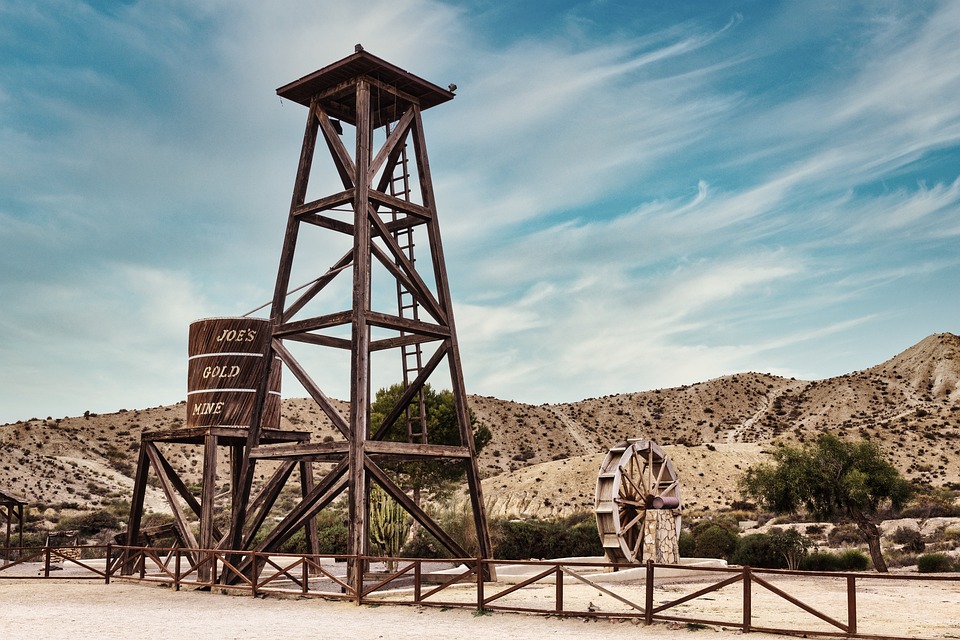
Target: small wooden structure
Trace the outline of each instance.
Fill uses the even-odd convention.
[[[180,546],[190,549],[223,549],[227,540],[225,533],[215,524],[215,513],[219,496],[223,506],[231,506],[229,498],[236,493],[249,428],[216,425],[144,432],[141,437],[140,450],[125,544],[138,546],[152,532],[141,528],[146,490],[152,473],[159,483],[174,517],[175,536]],[[250,511],[252,515],[247,528],[247,537],[241,541],[241,546],[249,544],[273,507],[280,492],[295,469],[299,469],[301,487],[304,494],[312,489],[313,475],[309,463],[288,462],[277,467],[258,495],[254,497]],[[172,445],[203,446],[202,482],[198,496],[187,484],[169,461],[162,447]],[[307,443],[310,437],[308,433],[265,429],[261,436],[263,443]],[[229,477],[230,491],[218,495],[218,452],[226,452],[229,458]],[[312,551],[317,548],[315,521],[306,522],[308,547]],[[201,563],[198,570],[201,579],[208,579],[212,571],[212,565]],[[191,518],[199,519],[199,535],[194,533]],[[125,566],[125,573],[133,572],[134,566]],[[197,563],[197,558],[190,558],[192,565]],[[184,502],[189,512],[182,507]]]
[[[0,520],[3,524],[4,537],[3,552],[5,562],[10,560],[11,539],[13,533],[17,533],[17,546],[22,548],[23,542],[24,508],[26,501],[7,492],[0,491]],[[13,531],[14,522],[16,522],[16,532]]]

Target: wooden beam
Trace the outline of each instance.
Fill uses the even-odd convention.
[[[425,221],[429,221],[433,220],[433,212],[427,207],[384,193],[380,191],[371,189],[369,198],[371,202],[417,217]]]
[[[316,109],[316,117],[328,148],[344,187],[349,190],[353,187],[356,181],[357,169],[353,161],[350,157],[332,123],[326,110],[315,101]]]
[[[370,325],[393,330],[418,334],[432,337],[436,339],[445,339],[450,337],[450,332],[448,328],[443,326],[385,314],[376,312],[368,312],[366,315],[367,321]]]
[[[338,207],[347,204],[351,204],[354,198],[354,190],[351,188],[340,192],[303,204],[292,209],[291,215],[300,216],[317,213]]]
[[[472,455],[467,465],[467,475],[475,526],[482,558],[493,558],[493,551],[488,529],[475,445],[471,428],[458,341],[452,309],[452,301],[439,228],[434,219],[434,224],[427,225],[427,229],[434,268],[435,283],[440,307],[448,311],[446,318],[450,337],[448,365],[462,443],[469,447]],[[411,128],[413,144],[424,207],[433,212],[436,205],[420,110],[414,107],[414,121]]]
[[[303,333],[348,324],[352,318],[352,311],[342,311],[334,313],[298,321],[290,322],[277,326],[273,332],[274,338],[282,338],[292,334]]]
[[[341,459],[349,452],[349,443],[345,441],[310,443],[287,445],[275,445],[256,448],[251,452],[250,456],[260,460],[309,459],[323,458],[328,459],[332,456],[336,456]]]
[[[395,456],[403,458],[415,458],[426,457],[460,459],[469,458],[472,452],[465,446],[437,445],[403,442],[368,440],[365,444],[365,451],[367,455],[381,454]]]
[[[419,373],[416,379],[410,383],[396,404],[377,429],[376,433],[372,436],[372,440],[382,440],[395,422],[404,412],[413,399],[421,390],[432,373],[443,359],[449,347],[449,342],[441,345]]]
[[[407,110],[401,117],[394,129],[370,164],[367,181],[372,183],[377,172],[390,155],[399,155],[398,148],[402,146],[413,120],[413,115],[412,110]]]
[[[353,259],[353,252],[351,248],[338,261],[333,264],[328,271],[317,279],[294,303],[287,307],[283,314],[283,322],[287,322],[300,310],[307,304],[334,279],[337,275],[351,264]]]
[[[303,333],[286,336],[283,338],[286,340],[311,344],[323,347],[334,348],[348,350],[352,347],[349,340],[343,338],[339,338],[318,334]]]
[[[157,476],[171,509],[178,532],[182,539],[187,542],[187,546],[192,549],[199,549],[200,547],[194,535],[189,522],[177,498],[177,494],[163,464],[160,461],[160,454],[156,447],[153,443],[146,443],[146,453]]]
[[[465,558],[470,555],[454,540],[424,511],[399,488],[395,484],[378,465],[369,458],[364,458],[365,467],[387,493],[395,500],[420,524],[457,558]]]
[[[352,427],[340,413],[329,399],[300,365],[294,357],[279,340],[274,340],[274,350],[284,363],[306,390],[333,424],[346,438],[350,438]]]

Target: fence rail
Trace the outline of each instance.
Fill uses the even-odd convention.
[[[0,569],[0,579],[59,579],[116,580],[168,584],[175,590],[194,588],[262,594],[287,594],[353,601],[357,603],[432,606],[586,617],[636,618],[648,625],[658,621],[715,625],[751,631],[839,637],[917,640],[916,630],[896,628],[896,614],[890,622],[870,618],[871,630],[863,630],[864,616],[858,617],[858,597],[889,598],[889,610],[904,606],[896,587],[899,581],[923,581],[926,587],[946,589],[953,608],[929,607],[943,614],[946,628],[951,628],[960,617],[960,576],[938,575],[812,572],[734,567],[647,564],[642,566],[580,561],[502,561],[471,558],[443,560],[312,554],[287,554],[229,550],[107,546],[16,548]],[[829,602],[809,603],[809,581],[817,579],[820,591],[825,577],[837,585]],[[803,627],[777,626],[783,607],[809,615]],[[603,609],[581,598],[583,591],[605,600]],[[758,599],[763,600],[763,612],[757,613]],[[738,587],[740,594],[728,594]]]

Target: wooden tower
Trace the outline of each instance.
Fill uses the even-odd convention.
[[[272,339],[265,344],[264,362],[279,358],[336,428],[340,437],[317,443],[266,444],[258,419],[250,427],[236,492],[228,548],[237,549],[251,536],[244,530],[255,465],[263,460],[325,463],[326,471],[302,500],[259,544],[256,549],[273,550],[346,490],[349,504],[349,554],[367,555],[368,491],[374,481],[457,558],[471,556],[384,471],[384,461],[394,465],[431,459],[462,465],[468,482],[481,557],[492,557],[479,476],[421,115],[422,111],[453,99],[454,94],[366,52],[358,44],[356,53],[276,90],[279,96],[307,107],[306,125],[269,318]],[[452,392],[459,432],[457,443],[431,441],[422,399],[426,383]],[[349,359],[349,408],[344,415],[303,364],[329,358]],[[383,421],[371,425],[371,380],[403,383],[403,396]],[[265,367],[254,405],[254,415],[263,415],[270,374]],[[294,296],[289,294],[293,273],[306,273],[309,283]],[[315,150],[319,140],[329,155],[325,175],[313,168],[327,155]],[[311,177],[320,193],[307,199]],[[394,374],[378,368],[399,363]],[[306,249],[307,240],[314,241],[321,250]]]

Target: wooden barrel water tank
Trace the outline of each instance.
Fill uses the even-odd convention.
[[[229,317],[204,319],[193,322],[189,327],[187,414],[187,427],[222,426],[247,427],[251,425],[257,388],[263,369],[263,353],[271,336],[268,320],[256,318]],[[271,370],[262,428],[279,428],[280,416],[280,404],[281,362],[275,357]]]

